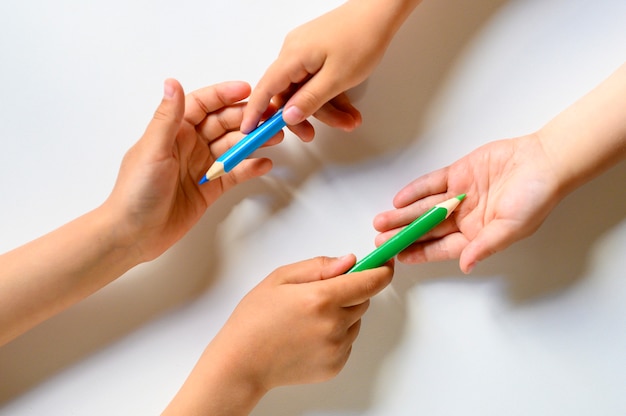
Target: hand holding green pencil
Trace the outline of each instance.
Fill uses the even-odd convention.
[[[415,242],[419,238],[434,228],[446,219],[466,196],[464,193],[436,205],[411,223],[376,249],[355,264],[347,273],[357,272],[381,266],[392,258]]]

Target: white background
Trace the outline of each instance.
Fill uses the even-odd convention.
[[[351,93],[364,116],[364,126],[349,135],[319,126],[316,141],[305,145],[289,134],[283,144],[265,152],[275,160],[275,169],[265,177],[235,189],[215,204],[186,238],[155,262],[138,267],[100,292],[0,349],[0,415],[158,415],[176,392],[203,349],[245,293],[278,266],[319,255],[366,254],[373,248],[372,216],[391,207],[392,196],[411,179],[448,164],[487,141],[531,133],[609,75],[626,60],[626,3],[622,0],[425,0],[403,27],[371,79]],[[462,276],[456,262],[397,267],[394,283],[372,302],[349,363],[337,379],[321,384],[272,390],[253,413],[258,416],[309,415],[626,415],[626,164],[621,164],[565,199],[536,235],[480,264],[470,276]],[[187,91],[224,80],[241,79],[254,84],[276,56],[287,31],[342,3],[338,0],[120,1],[5,1],[0,2],[0,198],[0,252],[12,249],[96,207],[108,196],[124,152],[140,137],[160,99],[164,78],[178,78]]]

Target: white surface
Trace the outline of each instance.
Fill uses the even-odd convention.
[[[199,355],[242,296],[277,266],[317,255],[365,254],[373,248],[372,217],[391,206],[392,195],[412,178],[450,163],[486,141],[531,133],[611,73],[626,58],[626,3],[622,0],[476,0],[425,0],[400,32],[374,76],[353,94],[366,119],[361,129],[349,135],[319,127],[317,140],[305,146],[292,136],[270,151],[276,166],[270,175],[231,192],[218,202],[188,236],[155,263],[141,266],[89,299],[0,349],[0,415],[158,415],[179,387]],[[621,165],[564,200],[537,234],[480,265],[470,277],[462,277],[455,262],[412,267],[398,266],[393,285],[373,301],[347,367],[336,379],[324,384],[283,388],[271,392],[253,413],[258,416],[307,415],[626,415],[626,256],[626,166]],[[5,251],[40,235],[98,205],[111,189],[122,155],[141,134],[159,100],[164,77],[177,77],[188,91],[230,78],[255,82],[276,55],[288,30],[341,3],[337,0],[306,2],[231,0],[227,2],[177,1],[63,1],[3,1],[0,5],[1,96],[0,250]]]

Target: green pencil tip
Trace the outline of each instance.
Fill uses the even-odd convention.
[[[459,195],[455,198],[458,199],[460,201],[462,201],[466,196],[466,194],[464,193]]]

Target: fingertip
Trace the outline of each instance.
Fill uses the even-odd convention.
[[[459,266],[462,272],[467,275],[471,274],[477,263],[478,262],[474,262],[464,265],[461,260],[459,263]]]
[[[284,109],[283,114],[283,119],[287,125],[294,125],[304,121],[306,117],[301,109],[294,105],[292,105]]]
[[[321,269],[320,280],[324,280],[331,279],[344,274],[356,263],[356,256],[353,254],[349,254],[338,257],[320,256],[315,259],[320,262],[322,266]]]
[[[474,269],[477,264],[483,257],[476,251],[477,249],[476,240],[472,241],[464,248],[459,257],[459,266],[462,272],[467,275],[471,273]]]
[[[244,112],[244,118],[243,118],[241,123],[240,130],[243,134],[249,134],[254,128],[254,127],[258,122],[259,121],[255,122],[252,116],[247,115],[245,111]]]
[[[390,259],[382,265],[379,267],[384,268],[390,270],[392,273],[395,268],[395,257],[393,257]]]
[[[258,165],[256,166],[256,170],[254,173],[256,177],[262,176],[270,172],[273,168],[273,162],[271,159],[267,158],[262,158],[258,161]]]
[[[169,146],[175,135],[178,129],[183,116],[185,107],[184,98],[184,93],[182,87],[178,81],[172,78],[169,78],[163,81],[163,97],[161,101],[154,112],[153,116],[145,131],[149,136],[167,139],[161,142],[164,146]]]
[[[386,221],[384,216],[380,213],[376,215],[375,216],[372,221],[372,225],[375,230],[379,232],[381,232],[385,230]]]
[[[337,257],[336,259],[339,264],[341,264],[342,268],[345,268],[345,271],[349,270],[356,262],[356,255],[352,253]]]
[[[163,89],[163,98],[169,100],[173,98],[178,90],[182,90],[182,86],[180,84],[176,79],[172,78],[168,78],[164,80]]]
[[[347,254],[339,257],[331,258],[332,262],[330,275],[326,277],[334,277],[342,275],[346,273],[356,262],[356,256],[353,254]]]
[[[310,142],[314,139],[315,135],[315,130],[312,124],[307,121],[302,122],[294,125],[288,125],[289,130],[293,133],[300,138],[300,140],[306,143]]]
[[[375,236],[374,241],[375,246],[378,247],[384,243],[387,239],[382,233],[379,233],[379,234]]]
[[[163,95],[165,99],[171,99],[174,95],[175,91],[173,86],[169,79],[164,80],[164,90]]]
[[[242,121],[240,127],[240,131],[245,134],[248,134],[258,127],[262,119],[271,117],[276,111],[275,109],[270,106],[260,110],[253,107],[252,101],[249,101],[247,105],[244,110],[243,115]]]
[[[341,129],[345,132],[349,133],[353,131],[359,127],[361,123],[353,119],[352,118],[352,122],[344,124]]]

